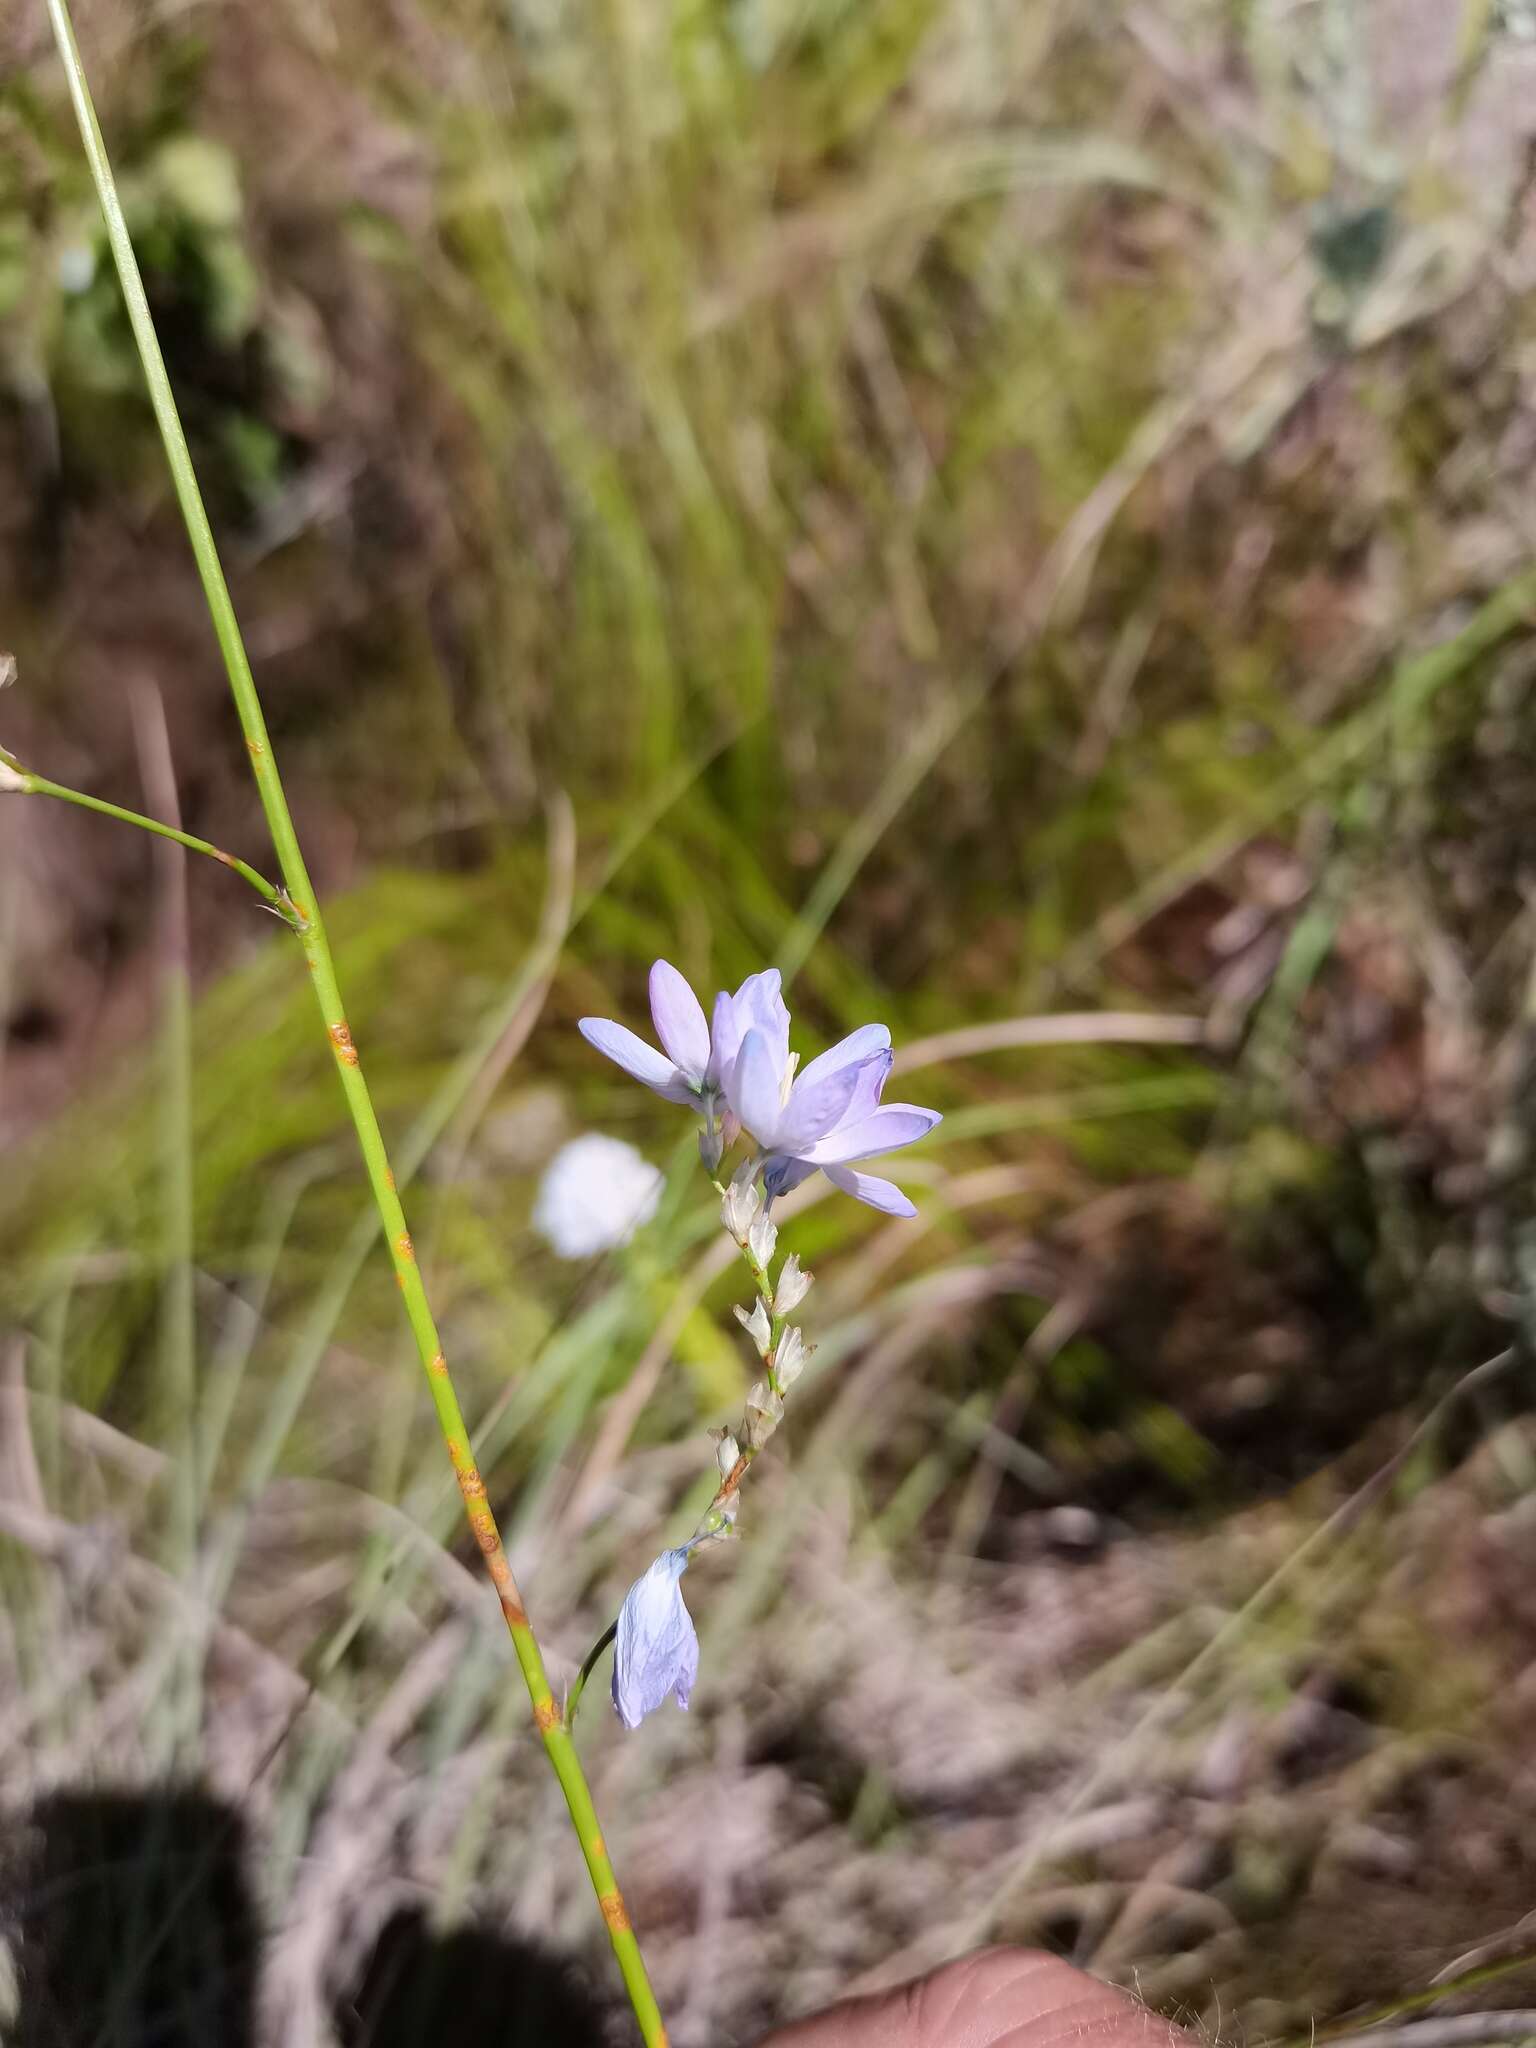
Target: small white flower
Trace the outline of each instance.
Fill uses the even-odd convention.
[[[766,1359],[770,1345],[770,1322],[767,1304],[759,1297],[750,1313],[737,1304],[734,1309],[734,1313],[762,1356]]]
[[[781,1390],[788,1390],[802,1373],[808,1355],[800,1328],[792,1326],[784,1330],[776,1350],[773,1364],[775,1376]]]
[[[776,1429],[784,1414],[784,1404],[780,1396],[772,1391],[765,1382],[759,1381],[750,1389],[745,1405],[745,1435],[748,1446],[759,1451]]]
[[[774,1255],[778,1234],[777,1227],[766,1214],[759,1214],[753,1222],[748,1235],[748,1250],[761,1267],[766,1267]]]
[[[554,1157],[542,1178],[532,1216],[533,1226],[562,1258],[586,1259],[624,1243],[656,1212],[663,1186],[663,1174],[631,1145],[605,1135],[590,1133],[568,1142]]]
[[[716,1453],[718,1467],[722,1478],[729,1477],[739,1460],[740,1452],[736,1438],[728,1431],[721,1431],[718,1437]]]
[[[722,1222],[728,1233],[739,1242],[746,1242],[761,1200],[760,1192],[755,1182],[737,1177],[729,1184],[722,1199]]]
[[[30,785],[26,775],[12,766],[4,757],[0,755],[0,792],[29,793]]]
[[[782,1316],[792,1313],[805,1298],[813,1282],[813,1277],[810,1273],[802,1271],[797,1254],[790,1254],[782,1267],[775,1292],[773,1306],[775,1314]]]

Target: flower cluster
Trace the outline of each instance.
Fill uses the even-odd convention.
[[[741,1479],[784,1418],[786,1397],[805,1368],[811,1348],[790,1320],[813,1282],[793,1253],[771,1274],[779,1233],[771,1215],[773,1200],[820,1170],[846,1193],[887,1214],[911,1217],[914,1205],[891,1182],[858,1170],[863,1163],[913,1143],[940,1121],[936,1111],[880,1101],[892,1064],[889,1032],[883,1025],[864,1025],[800,1070],[789,1048],[789,1018],[777,969],[750,976],[734,994],[717,994],[709,1019],[685,979],[665,961],[656,961],[650,976],[651,1012],[660,1051],[617,1022],[587,1017],[579,1027],[591,1044],[665,1099],[695,1108],[702,1119],[699,1149],[711,1174],[743,1132],[755,1148],[721,1192],[723,1226],[742,1254],[757,1292],[752,1306],[734,1311],[763,1367],[747,1396],[739,1430],[714,1432],[720,1482],[706,1514],[688,1544],[663,1552],[627,1592],[616,1627],[612,1697],[621,1721],[631,1729],[671,1694],[685,1710],[698,1667],[698,1640],[679,1585],[693,1548],[731,1533],[738,1513]]]
[[[859,1170],[863,1163],[916,1142],[940,1120],[937,1112],[905,1104],[882,1104],[881,1096],[892,1066],[889,1030],[880,1024],[862,1026],[797,1073],[798,1056],[789,1052],[789,1018],[777,969],[749,976],[734,994],[717,994],[710,1019],[680,972],[658,959],[650,974],[651,1012],[661,1052],[616,1021],[582,1018],[579,1028],[594,1047],[665,1099],[697,1108],[705,1123],[700,1147],[712,1172],[725,1149],[744,1131],[756,1145],[756,1167],[768,1201],[798,1185],[818,1170],[854,1198],[893,1216],[915,1215],[912,1203],[891,1182]]]

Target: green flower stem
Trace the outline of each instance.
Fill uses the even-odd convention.
[[[776,1371],[777,1349],[788,1320],[787,1316],[774,1313],[774,1284],[765,1266],[758,1260],[747,1242],[735,1239],[758,1293],[768,1307],[770,1316],[770,1332],[768,1358],[766,1364],[767,1377],[772,1392],[780,1392]]]
[[[212,858],[241,876],[263,897],[269,907],[290,922],[294,922],[294,912],[281,891],[250,865],[209,842],[154,819],[52,781],[4,758],[21,779],[21,793],[52,797],[130,825]]]
[[[498,1596],[549,1760],[560,1783],[646,2048],[666,2048],[666,2032],[603,1840],[593,1803],[569,1730],[552,1696],[539,1648],[503,1547],[443,1352],[358,1053],[349,1029],[323,920],[304,861],[161,353],[65,0],[48,0],[48,8],[154,409],[280,868],[399,1286],[474,1537]]]
[[[580,1698],[590,1676],[602,1654],[615,1640],[618,1629],[617,1619],[605,1629],[590,1650],[569,1690],[565,1706],[565,1718],[567,1726],[573,1726]]]

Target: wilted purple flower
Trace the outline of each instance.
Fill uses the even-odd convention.
[[[854,1089],[841,1116],[828,1131],[809,1143],[779,1143],[764,1163],[764,1190],[770,1198],[789,1192],[820,1168],[841,1190],[885,1213],[906,1218],[916,1214],[914,1204],[889,1181],[856,1170],[858,1163],[895,1151],[925,1136],[941,1119],[939,1112],[907,1104],[881,1105],[879,1098],[892,1063],[888,1054],[883,1061],[867,1061],[857,1069]]]
[[[714,1097],[725,1089],[736,1066],[743,1038],[755,1030],[773,1047],[782,1043],[781,1066],[787,1057],[789,1017],[781,995],[781,974],[774,968],[747,978],[733,996],[722,991],[715,999],[712,1024],[685,978],[664,959],[654,962],[648,983],[653,1024],[663,1050],[659,1052],[626,1027],[609,1019],[583,1018],[578,1026],[587,1041],[637,1079],[668,1100],[708,1110]]]
[[[671,1693],[685,1711],[697,1673],[699,1649],[695,1628],[682,1598],[679,1580],[689,1561],[689,1545],[664,1551],[628,1590],[618,1617],[612,1683],[612,1700],[623,1724],[632,1730]]]

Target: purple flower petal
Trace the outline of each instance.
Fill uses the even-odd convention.
[[[711,1050],[705,1083],[712,1088],[726,1088],[728,1077],[734,1070],[740,1048],[742,1033],[741,1022],[732,997],[722,990],[715,997],[710,1024]]]
[[[859,1068],[854,1094],[842,1119],[844,1125],[864,1120],[879,1107],[881,1094],[892,1067],[894,1055],[889,1051],[869,1057]]]
[[[861,1067],[845,1065],[830,1068],[813,1078],[808,1074],[796,1080],[773,1141],[775,1148],[798,1155],[834,1130],[845,1116],[860,1084]],[[885,1063],[889,1055],[876,1051],[870,1063]]]
[[[845,1192],[871,1207],[897,1217],[909,1218],[917,1214],[915,1206],[896,1186],[881,1178],[861,1173],[846,1165],[830,1165],[824,1169],[829,1179]]]
[[[577,1027],[589,1043],[633,1077],[669,1100],[686,1103],[693,1100],[692,1092],[671,1062],[626,1027],[610,1020],[584,1017]]]
[[[860,1121],[846,1120],[810,1148],[807,1156],[812,1163],[823,1167],[877,1157],[920,1140],[941,1120],[939,1113],[912,1105],[892,1104],[879,1107]]]
[[[711,1055],[710,1031],[701,1006],[685,978],[665,960],[657,960],[650,971],[649,986],[651,1013],[660,1043],[675,1067],[692,1083],[702,1084]]]
[[[747,1033],[735,1064],[731,1089],[731,1106],[743,1125],[764,1149],[779,1149],[777,1135],[783,1114],[782,1085],[783,1066],[776,1059],[768,1040],[756,1029]]]
[[[663,1552],[630,1588],[621,1607],[616,1634],[612,1686],[613,1703],[624,1726],[633,1729],[671,1693],[685,1711],[697,1676],[699,1649],[695,1629],[682,1598],[679,1581],[690,1557],[687,1546]]]
[[[677,1662],[673,1686],[674,1696],[680,1709],[685,1712],[689,1710],[692,1690],[697,1679],[700,1653],[697,1635],[689,1618],[686,1639]],[[686,1618],[686,1607],[683,1611]]]
[[[826,1075],[849,1065],[862,1066],[876,1053],[888,1051],[891,1043],[890,1032],[883,1024],[870,1024],[855,1030],[807,1065],[798,1076],[799,1085],[804,1086],[818,1081]]]
[[[779,969],[771,968],[745,979],[732,1000],[742,1021],[741,1027],[743,1038],[747,1031],[756,1030],[764,1036],[781,1072],[788,1059],[790,1016],[782,997],[782,978]]]
[[[818,1169],[811,1162],[779,1153],[765,1159],[763,1171],[765,1193],[772,1199],[791,1192],[809,1178]]]
[[[756,1029],[766,1040],[781,1078],[788,1058],[789,1015],[781,996],[781,978],[778,970],[771,969],[747,978],[733,995],[722,992],[716,997],[711,1020],[711,1047],[706,1084],[724,1091],[729,1099],[735,1067],[746,1033]]]

